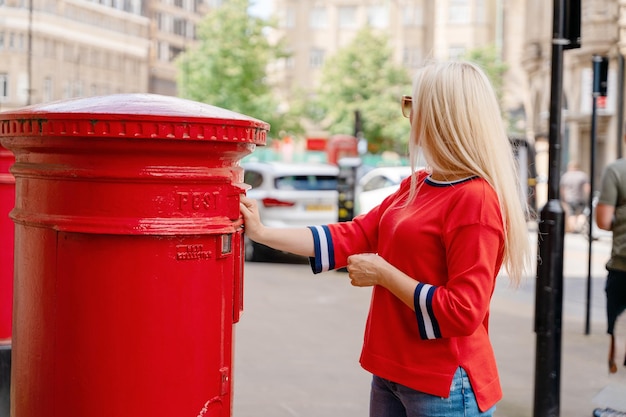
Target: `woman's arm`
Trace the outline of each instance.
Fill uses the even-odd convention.
[[[245,233],[251,240],[278,250],[289,252],[298,255],[311,257],[314,256],[314,243],[311,231],[307,228],[273,228],[267,227],[262,224],[260,219],[256,200],[244,196],[240,196],[240,211],[244,219]]]

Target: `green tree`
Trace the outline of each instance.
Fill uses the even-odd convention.
[[[293,131],[301,130],[299,123],[287,114],[281,114],[278,109],[279,103],[272,93],[272,89],[267,80],[266,68],[268,64],[285,55],[281,44],[271,44],[265,34],[265,30],[274,26],[273,21],[249,15],[248,9],[251,3],[247,0],[227,0],[218,8],[206,16],[197,27],[198,42],[195,46],[180,54],[176,61],[177,67],[177,84],[179,93],[182,97],[224,108],[266,121],[271,124],[271,131],[274,135],[282,130]]]
[[[463,57],[464,60],[475,63],[483,69],[490,80],[495,90],[497,96],[500,103],[502,103],[503,91],[503,80],[505,72],[508,70],[508,65],[501,59],[495,46],[489,44],[489,46],[473,49],[467,52]]]
[[[524,116],[518,109],[510,110],[505,109],[503,104],[504,88],[504,76],[509,66],[502,60],[495,46],[491,45],[485,47],[473,49],[466,54],[463,58],[477,64],[484,70],[494,87],[502,112],[502,117],[507,127],[508,133],[514,135],[520,133],[517,124]]]
[[[392,53],[387,37],[376,34],[371,28],[367,27],[358,32],[351,43],[326,60],[322,69],[321,83],[314,102],[313,110],[309,112],[310,117],[318,122],[332,134],[354,134],[355,110],[360,110],[362,121],[363,133],[368,142],[370,151],[375,152],[386,150],[394,150],[401,153],[406,153],[410,123],[402,117],[400,109],[400,98],[402,94],[410,94],[410,79],[406,70],[393,64]]]

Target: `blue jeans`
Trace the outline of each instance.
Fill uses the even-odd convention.
[[[370,402],[370,417],[491,417],[495,410],[495,406],[481,414],[478,408],[473,390],[470,384],[469,379],[465,371],[459,367],[455,374],[451,386],[449,398],[444,398],[420,392],[407,387],[373,375]]]

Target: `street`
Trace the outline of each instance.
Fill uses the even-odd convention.
[[[358,362],[364,325],[369,301],[370,289],[352,287],[344,272],[329,272],[314,276],[307,264],[250,262],[245,265],[244,311],[235,328],[234,385],[234,417],[323,417],[331,415],[346,417],[367,417],[370,375],[361,369]],[[593,242],[592,270],[591,333],[584,335],[588,257],[588,243],[584,236],[567,234],[565,240],[560,415],[570,417],[590,417],[594,407],[623,406],[626,389],[626,368],[620,366],[617,374],[609,375],[607,369],[608,340],[604,307],[605,263],[610,253],[610,241],[602,240]],[[500,276],[492,303],[490,331],[500,369],[504,398],[497,406],[496,417],[528,417],[533,415],[536,338],[534,331],[534,274],[517,289],[510,287],[506,276]],[[528,237],[536,242],[536,232],[531,230]]]

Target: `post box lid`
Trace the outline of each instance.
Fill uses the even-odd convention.
[[[264,121],[232,111],[211,105],[181,98],[154,94],[137,94],[117,94],[65,100],[29,106],[11,111],[0,112],[0,137],[11,136],[38,136],[51,137],[66,136],[142,138],[222,141],[251,143],[264,146],[270,125]]]

